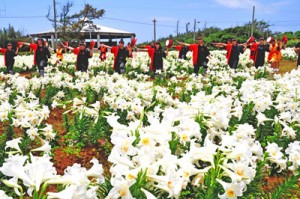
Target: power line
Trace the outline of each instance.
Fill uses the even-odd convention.
[[[46,18],[46,16],[7,16],[3,17],[0,17],[1,18],[8,18],[6,19],[13,18]]]
[[[278,25],[273,23],[292,23],[296,26],[299,26],[300,20],[278,20],[276,21],[269,21],[270,24],[273,24],[269,26],[294,26],[292,25],[286,24],[282,24]],[[118,21],[129,23],[145,25],[152,26],[154,25],[151,23],[142,22],[138,21],[127,20],[115,18],[105,17],[101,17],[101,18],[109,20]],[[35,19],[42,18],[46,18],[46,16],[2,16],[4,17],[0,17],[0,18],[7,19],[16,19],[20,18],[24,19],[25,18],[29,19],[30,18]],[[207,24],[213,24],[230,23],[247,23],[250,21],[206,21]],[[156,25],[156,26],[161,27],[175,28],[176,30],[177,26],[175,25],[157,24]],[[177,28],[179,28],[184,29],[182,28],[187,28],[182,26],[181,26]]]
[[[152,25],[150,26],[154,25],[151,23],[141,22],[128,20],[113,18],[105,17],[101,17],[104,19],[119,21],[130,23],[140,24],[145,25]],[[157,24],[156,26],[164,27],[177,28],[177,26],[168,25],[162,24]],[[181,28],[185,28],[183,27],[178,27]]]

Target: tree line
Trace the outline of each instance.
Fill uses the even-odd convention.
[[[227,39],[231,38],[235,38],[238,42],[243,43],[247,41],[251,35],[251,27],[252,23],[249,22],[241,26],[238,26],[222,29],[218,27],[209,27],[202,30],[198,30],[196,33],[196,37],[203,37],[204,41],[208,45],[213,42],[222,42],[226,43]],[[270,24],[264,21],[260,21],[254,20],[254,27],[253,36],[257,39],[262,38],[266,39],[271,36],[275,38],[275,39],[279,38],[281,39],[285,34],[288,39],[287,47],[292,47],[296,44],[298,39],[300,39],[300,31],[290,32],[274,32],[270,30]],[[187,43],[194,43],[194,32],[188,32],[180,34],[175,36],[171,35],[159,39],[157,40],[163,44],[167,39],[171,38],[174,40],[183,41]]]

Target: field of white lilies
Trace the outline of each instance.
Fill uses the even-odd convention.
[[[149,71],[149,59],[147,53],[139,52],[134,54],[134,58],[128,60],[125,74],[120,75],[112,71],[113,57],[110,53],[106,61],[101,62],[96,53],[90,60],[87,74],[75,71],[75,54],[64,54],[64,61],[55,66],[55,54],[49,61],[44,77],[40,77],[36,68],[32,66],[33,55],[16,57],[15,67],[16,75],[5,74],[6,69],[3,62],[3,56],[0,56],[0,122],[0,199],[20,198],[49,199],[53,198],[68,199],[84,199],[105,198],[109,199],[200,198],[210,199],[257,198],[299,198],[300,156],[300,69],[296,69],[284,74],[277,74],[267,65],[259,68],[251,67],[248,50],[240,57],[239,68],[235,70],[229,68],[226,63],[225,51],[212,51],[207,74],[194,75],[190,53],[189,60],[177,59],[178,52],[171,51],[164,61],[164,70],[154,78]],[[78,155],[84,149],[89,147],[101,151],[101,159],[91,156],[86,167],[80,161],[66,167],[62,173],[57,172],[54,149],[62,148],[68,154]],[[282,52],[284,59],[292,60],[298,57],[290,47]],[[52,123],[50,117],[62,119]]]

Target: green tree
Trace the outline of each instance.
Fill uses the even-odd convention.
[[[82,29],[88,24],[92,24],[93,19],[98,19],[102,17],[104,15],[105,11],[104,9],[98,9],[87,3],[81,11],[72,15],[70,13],[72,6],[73,8],[73,3],[71,2],[65,2],[67,3],[63,6],[61,11],[57,17],[59,16],[59,19],[57,21],[57,28],[59,36],[63,39],[69,40],[72,39],[79,39],[83,38],[83,34],[81,34]],[[51,11],[50,7],[46,16],[47,17],[49,21],[54,22],[54,20],[50,15]],[[95,26],[94,25],[90,28],[94,28]]]
[[[9,24],[8,28],[4,28],[1,30],[0,31],[0,44],[2,47],[7,46],[5,45],[9,42],[13,42],[22,38],[22,34],[21,31],[16,31],[13,26],[12,26]]]
[[[300,39],[300,31],[297,31],[293,34],[295,35],[297,39]]]

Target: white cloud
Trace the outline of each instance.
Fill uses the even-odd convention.
[[[249,8],[253,6],[260,6],[260,5],[257,1],[251,0],[215,0],[216,3],[222,5],[226,7],[233,8]]]
[[[261,1],[255,0],[214,0],[216,3],[225,7],[239,9],[237,8],[246,9],[252,8],[252,6],[255,6],[257,10],[258,9],[263,10],[269,13],[273,13],[277,11],[279,9],[286,6],[291,5],[293,1],[291,0],[284,0],[286,1],[278,0],[259,0]]]

